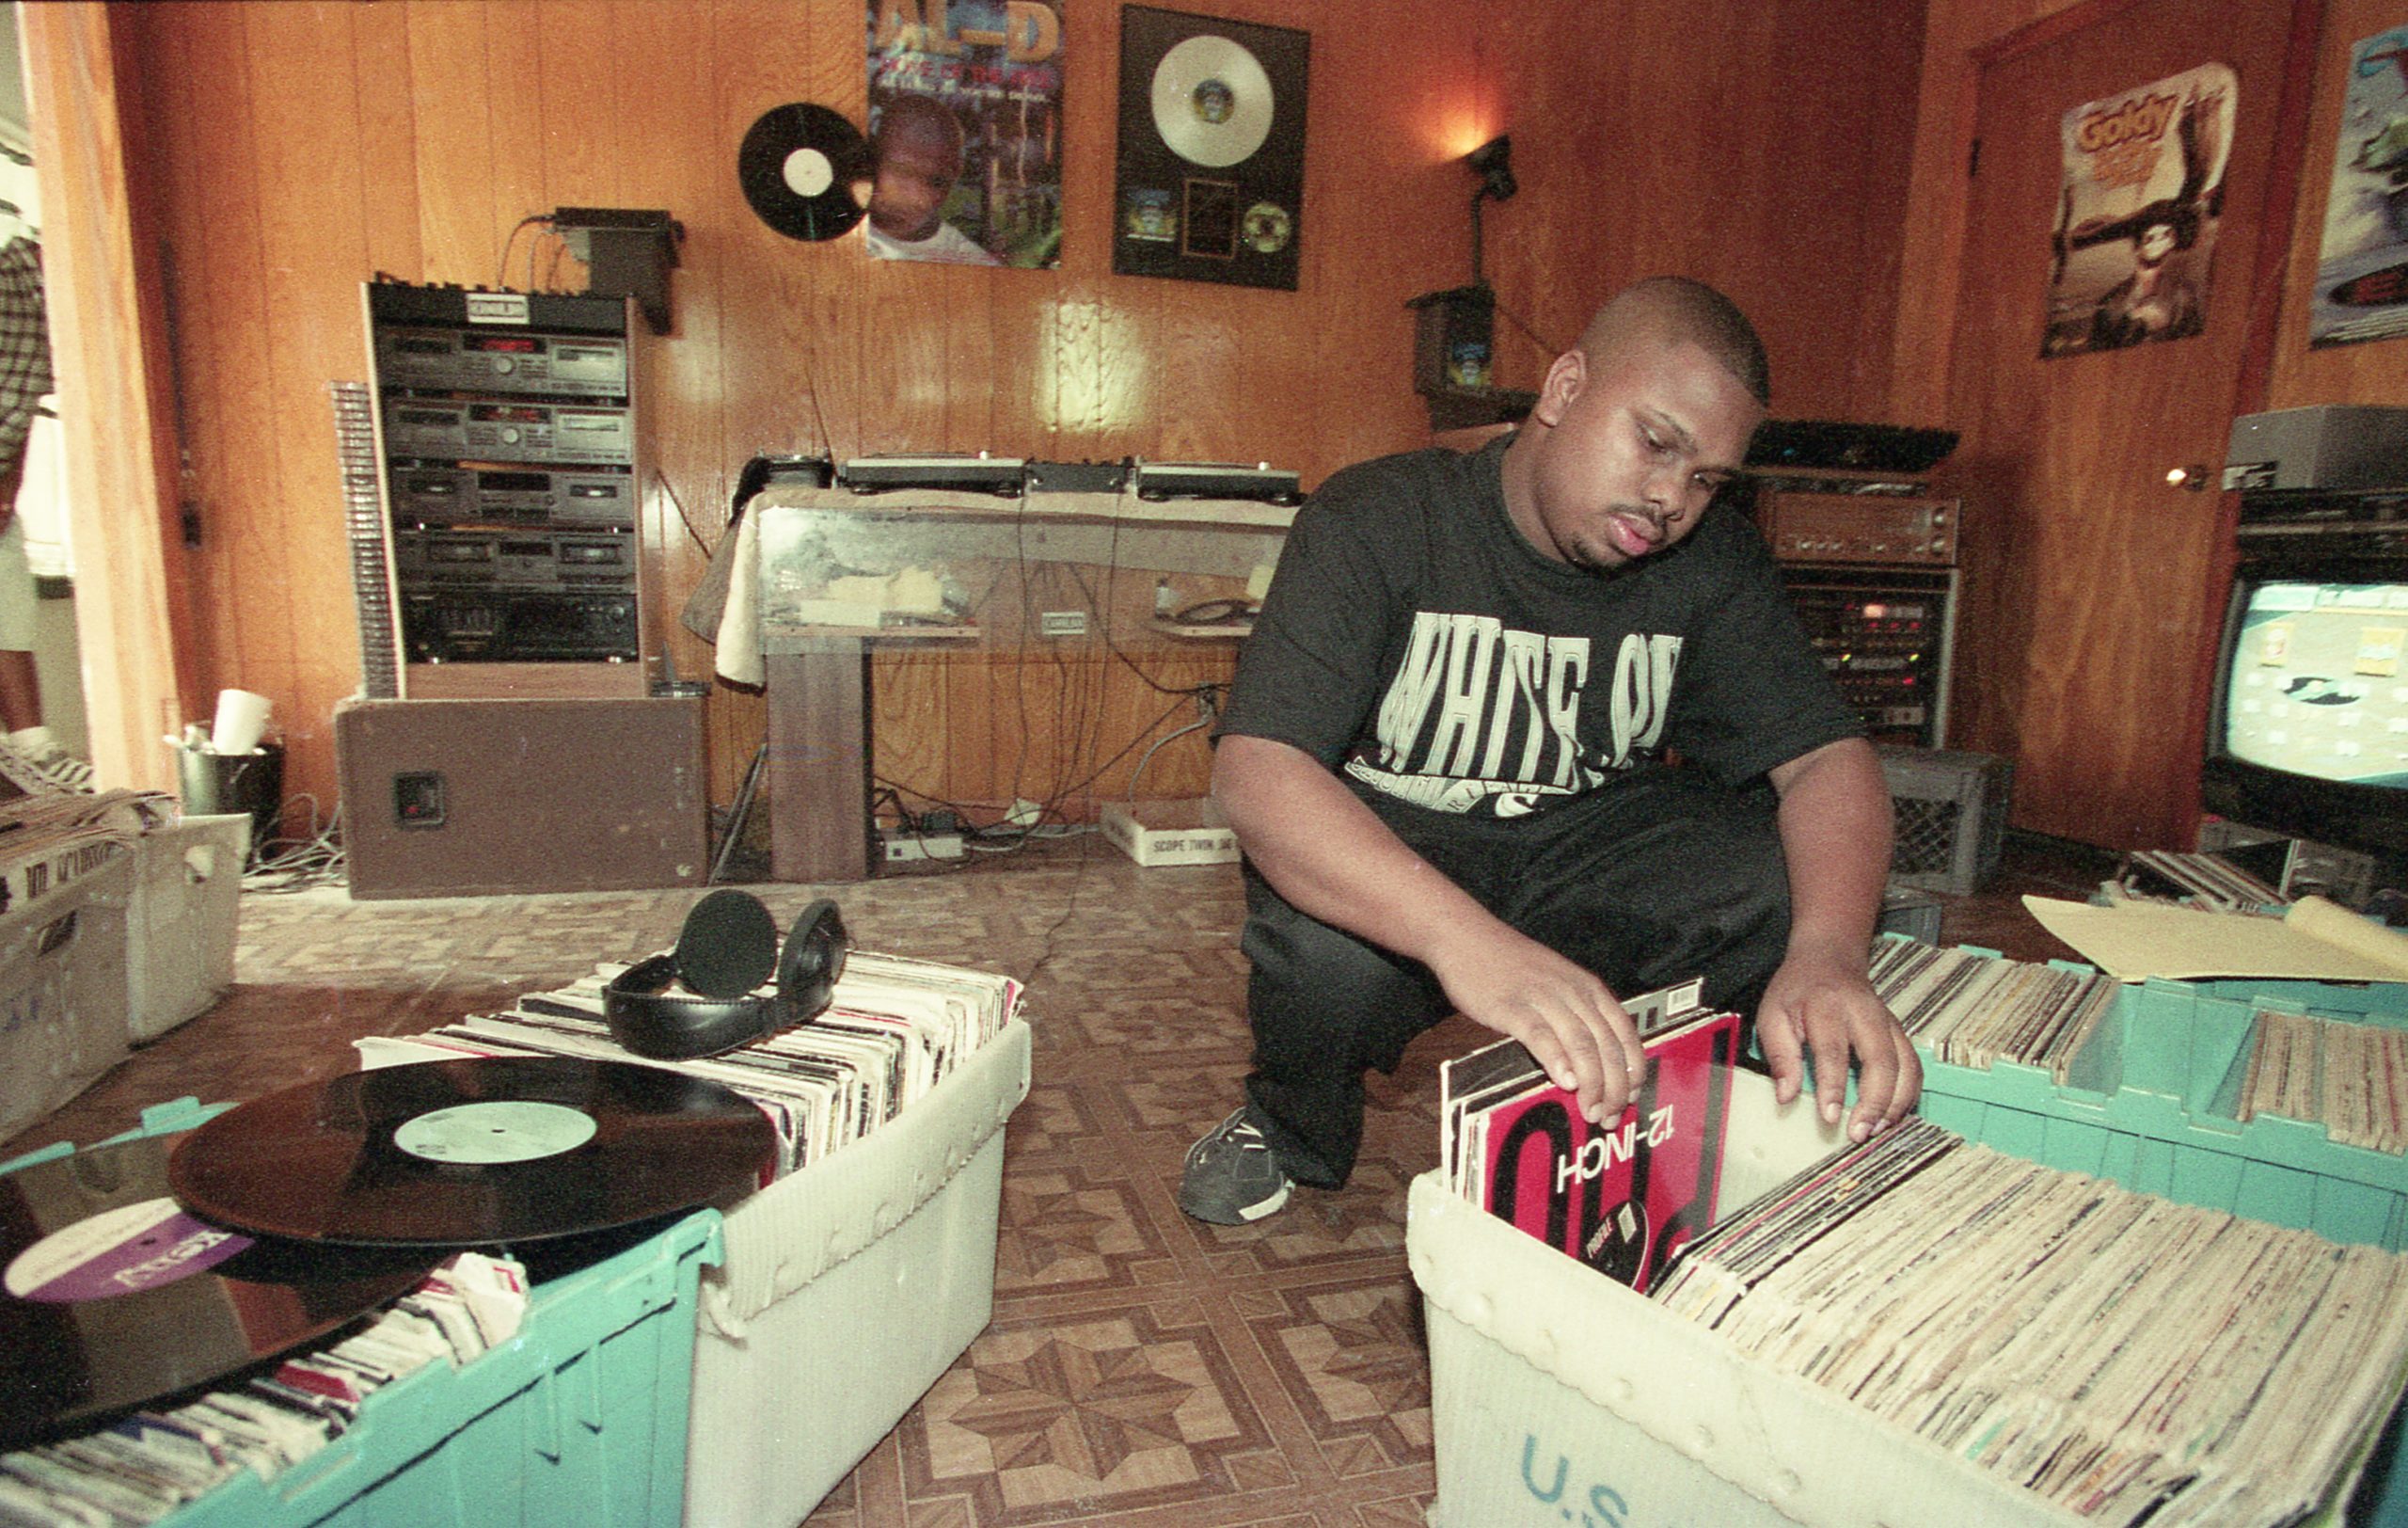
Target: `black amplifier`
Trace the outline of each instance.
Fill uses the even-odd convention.
[[[633,535],[627,533],[552,533],[424,531],[397,533],[394,538],[395,570],[404,592],[439,587],[469,587],[524,591],[635,592],[638,558]]]
[[[388,457],[484,460],[556,465],[587,464],[632,466],[635,445],[631,411],[623,407],[560,406],[515,402],[481,402],[388,398],[385,401],[384,449]]]
[[[628,391],[628,351],[626,340],[605,337],[545,335],[514,330],[464,330],[445,328],[384,327],[375,334],[375,361],[379,381],[384,388],[541,396],[625,398]]]
[[[433,467],[394,470],[390,484],[395,520],[401,525],[437,526],[485,524],[553,525],[632,529],[638,521],[634,478],[624,472],[592,472]]]
[[[373,326],[462,326],[507,331],[531,329],[578,335],[624,336],[628,330],[625,298],[411,284],[379,280],[365,284],[369,318]]]
[[[1842,696],[1877,740],[1937,746],[1944,726],[1954,612],[1954,572],[1900,568],[1852,576],[1845,570],[1807,568],[1792,565],[1782,568],[1792,602],[1810,640]]]
[[[405,595],[403,601],[404,642],[412,662],[501,661],[633,661],[640,655],[635,595],[544,594],[495,590],[490,592],[454,591]]]

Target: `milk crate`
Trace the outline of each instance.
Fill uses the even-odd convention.
[[[1991,755],[1880,745],[1880,764],[1893,799],[1895,843],[1890,878],[1892,883],[1959,895],[1974,892],[1995,874],[2001,855],[2011,796],[2012,762]]]

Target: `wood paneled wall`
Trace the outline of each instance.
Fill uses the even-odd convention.
[[[1045,457],[1268,460],[1318,479],[1349,460],[1425,442],[1428,421],[1410,389],[1411,295],[1468,279],[1470,176],[1451,161],[1500,130],[1513,133],[1522,195],[1485,213],[1487,263],[1501,298],[1498,381],[1529,386],[1601,297],[1634,276],[1681,270],[1720,283],[1757,317],[1774,355],[1778,411],[1794,418],[1883,417],[1921,32],[1890,0],[1220,0],[1201,9],[1312,32],[1301,289],[1278,294],[1110,275],[1118,8],[1105,0],[1068,0],[1066,233],[1061,269],[1037,273],[879,264],[849,241],[807,246],[771,232],[744,205],[733,171],[739,136],[768,107],[804,99],[863,115],[861,0],[428,0],[287,5],[193,1],[122,8],[119,73],[138,86],[168,310],[183,471],[171,489],[201,531],[188,562],[195,620],[178,637],[203,681],[270,693],[287,734],[292,788],[332,790],[330,710],[358,681],[326,383],[366,375],[357,284],[375,271],[406,280],[524,284],[527,239],[503,271],[503,244],[520,217],[567,204],[668,208],[689,231],[674,285],[676,332],[644,349],[659,469],[642,506],[655,585],[679,600],[697,580],[740,464],[758,452],[987,450]],[[1069,680],[1104,719],[1072,759],[1023,735],[1038,664],[985,662],[980,678],[896,659],[881,674],[879,772],[936,793],[1041,795],[1102,762],[1160,708],[1108,664]],[[715,798],[725,801],[763,729],[759,699],[721,687],[711,705]],[[1189,738],[1156,758],[1147,793],[1200,788],[1205,753]],[[708,650],[678,634],[680,672],[706,673]]]

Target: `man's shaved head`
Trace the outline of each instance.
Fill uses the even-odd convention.
[[[1690,342],[1706,352],[1747,389],[1760,406],[1769,406],[1769,365],[1763,344],[1751,324],[1734,303],[1714,288],[1692,279],[1667,276],[1642,279],[1624,289],[1599,310],[1581,337],[1578,347],[1592,362],[1602,361],[1633,340]]]

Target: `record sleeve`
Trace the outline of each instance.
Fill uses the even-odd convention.
[[[8,1355],[8,1377],[0,1384],[0,1449],[204,1384],[296,1348],[408,1292],[425,1279],[435,1260],[422,1254],[359,1253],[258,1240],[192,1216],[170,1198],[167,1167],[173,1137],[152,1137],[93,1148],[0,1174],[0,1351]]]
[[[498,1057],[426,1062],[356,1073],[268,1094],[211,1120],[178,1144],[168,1165],[173,1192],[192,1211],[236,1229],[312,1242],[452,1248],[525,1242],[601,1231],[739,1197],[768,1179],[774,1167],[775,1132],[761,1109],[727,1087],[677,1072],[632,1063],[561,1058]]]
[[[1580,1113],[1574,1094],[1539,1075],[1517,1090],[1505,1081],[1463,1099],[1459,1142],[1451,1147],[1468,1197],[1495,1215],[1642,1294],[1678,1250],[1712,1222],[1718,1195],[1738,1028],[1736,1013],[1701,1011],[1691,1019],[1644,1039],[1648,1074],[1637,1095],[1609,1127],[1592,1126]],[[1449,1066],[1480,1061],[1485,1050]],[[1521,1052],[1517,1041],[1498,1043]]]

